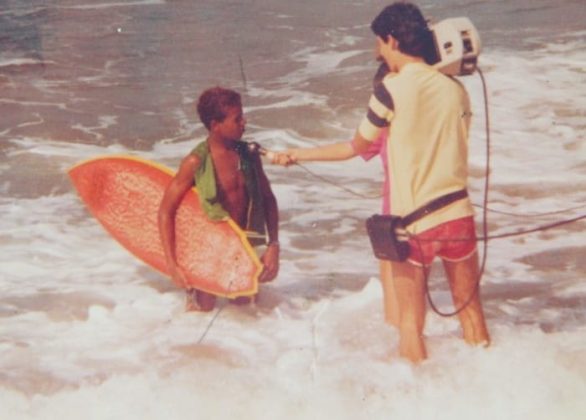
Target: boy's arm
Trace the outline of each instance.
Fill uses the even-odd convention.
[[[185,287],[186,278],[182,270],[180,270],[177,264],[175,252],[176,245],[175,240],[175,218],[176,212],[184,196],[193,185],[195,172],[200,164],[200,160],[197,156],[190,154],[184,158],[177,173],[172,180],[166,189],[158,213],[158,221],[161,240],[167,266],[173,281],[180,287]]]
[[[272,280],[277,276],[279,269],[279,255],[280,251],[278,226],[279,222],[278,207],[276,198],[271,188],[270,183],[264,171],[260,158],[258,155],[255,159],[255,164],[257,168],[258,179],[260,191],[264,203],[266,223],[268,234],[268,244],[265,252],[261,259],[265,267],[259,278],[259,282],[268,282]]]

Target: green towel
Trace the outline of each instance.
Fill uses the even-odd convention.
[[[266,231],[264,203],[260,192],[257,169],[254,163],[254,158],[249,151],[246,142],[238,141],[235,146],[240,158],[240,167],[244,174],[249,200],[248,214],[246,224],[243,228],[250,242],[254,246],[266,244]],[[230,217],[228,213],[219,202],[217,196],[217,187],[213,162],[208,143],[205,141],[198,144],[191,153],[199,157],[201,163],[194,177],[199,196],[200,202],[205,213],[212,220],[223,220]]]

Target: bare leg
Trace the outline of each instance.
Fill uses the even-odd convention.
[[[235,298],[231,300],[230,301],[231,304],[240,305],[246,305],[252,303],[256,301],[256,295],[254,296],[242,296]]]
[[[197,301],[201,310],[201,311],[206,312],[212,311],[214,308],[216,300],[216,296],[213,295],[205,292],[199,291],[197,293]]]
[[[216,298],[214,295],[194,289],[187,289],[186,292],[186,311],[193,311],[208,312],[212,311],[215,305]]]
[[[490,342],[490,338],[488,333],[478,289],[474,291],[479,278],[478,253],[475,253],[468,258],[464,260],[456,262],[445,261],[443,262],[449,282],[455,307],[459,309],[469,300],[469,304],[459,313],[459,317],[463,332],[464,340],[468,343],[474,345],[481,345],[488,346]]]
[[[383,291],[383,300],[385,320],[388,323],[396,327],[399,327],[399,308],[396,294],[393,283],[391,261],[380,260],[380,275]]]
[[[392,269],[394,288],[399,306],[399,324],[400,342],[399,347],[400,355],[415,363],[419,362],[427,358],[427,354],[423,338],[423,332],[425,321],[426,309],[424,276],[424,272],[423,268],[412,265],[406,262],[401,263],[397,262],[392,262]]]

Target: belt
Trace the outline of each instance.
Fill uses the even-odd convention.
[[[404,228],[410,225],[429,214],[438,210],[456,201],[464,198],[468,196],[467,190],[463,189],[439,197],[431,201],[425,205],[408,214],[408,215],[402,218],[402,224]]]

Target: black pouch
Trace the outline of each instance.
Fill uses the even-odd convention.
[[[409,243],[405,240],[400,240],[397,234],[397,230],[403,228],[402,218],[398,216],[386,215],[374,215],[366,220],[366,225],[368,233],[375,256],[379,259],[401,262],[405,261],[409,257],[410,249]]]

